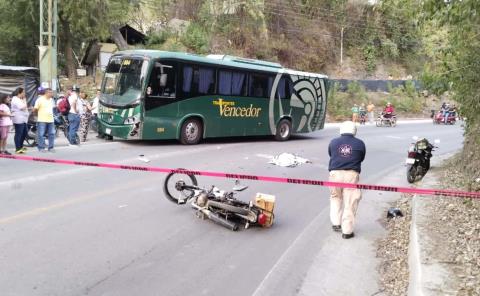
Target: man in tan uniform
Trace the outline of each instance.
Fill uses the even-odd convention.
[[[330,175],[328,180],[332,182],[353,183],[358,183],[361,170],[361,162],[365,159],[366,150],[364,142],[356,137],[356,126],[354,122],[350,121],[345,121],[340,128],[340,137],[333,139],[329,145],[328,151],[330,158],[329,167]],[[355,217],[362,192],[358,189],[330,187],[330,215],[333,231],[342,231],[342,238],[347,239],[354,237],[354,231]]]

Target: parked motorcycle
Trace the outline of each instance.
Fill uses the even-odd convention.
[[[422,138],[414,137],[415,142],[411,144],[408,150],[408,155],[406,160],[407,168],[407,181],[410,183],[416,182],[417,178],[422,179],[426,174],[430,167],[430,159],[432,156],[432,151],[434,151],[434,148],[439,148],[431,144],[426,138]],[[434,143],[439,143],[439,140],[435,140]]]
[[[234,197],[235,193],[245,190],[248,186],[242,186],[237,181],[235,187],[230,191],[223,191],[214,186],[207,190],[198,186],[195,176],[181,171],[184,169],[180,169],[167,175],[164,184],[164,192],[167,199],[179,205],[186,204],[188,201],[194,209],[197,210],[197,217],[204,219],[206,218],[233,231],[238,230],[239,225],[243,225],[246,229],[253,225],[266,227],[270,227],[273,223],[274,216],[273,211],[275,200],[275,196],[259,193],[254,201],[246,202],[239,200]]]
[[[31,115],[27,123],[27,135],[24,141],[26,146],[33,147],[37,145],[37,135],[36,116]],[[54,114],[54,119],[55,137],[59,137],[58,136],[61,131],[67,138],[68,132],[68,122],[67,118],[59,113]],[[77,134],[77,141],[79,141],[79,137]],[[45,135],[45,138],[48,139],[48,135]]]
[[[389,115],[391,116],[384,116],[386,115],[382,113],[380,113],[376,120],[376,126],[379,127],[385,126],[390,127],[395,127],[396,125],[396,115],[392,114]]]
[[[449,112],[447,116],[447,120],[445,123],[445,118],[442,111],[438,111],[433,117],[433,124],[447,124],[454,125],[456,122],[456,113],[454,112]]]

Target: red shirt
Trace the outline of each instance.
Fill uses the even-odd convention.
[[[385,106],[384,112],[387,113],[392,113],[392,114],[394,113],[394,109],[393,106],[387,106],[386,108]]]

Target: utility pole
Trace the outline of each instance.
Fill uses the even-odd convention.
[[[57,80],[57,14],[57,0],[40,0],[40,34],[39,55],[40,77],[40,81],[43,85],[47,85],[55,91],[58,89]]]

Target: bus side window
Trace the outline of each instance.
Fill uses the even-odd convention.
[[[222,95],[226,95],[245,96],[245,85],[246,77],[245,73],[233,71],[223,70],[219,70],[218,75],[218,94]]]
[[[254,73],[250,74],[249,87],[249,96],[254,97],[260,97],[267,98],[270,94],[273,83],[273,77],[271,76],[266,75],[262,74],[252,74]]]
[[[278,98],[283,99],[290,99],[290,98],[293,93],[293,83],[291,80],[288,76],[284,75],[280,80],[278,86],[278,90],[277,94]]]
[[[182,84],[182,88],[183,96],[187,98],[191,97],[192,89],[192,83],[194,74],[193,67],[188,65],[184,65],[183,68]]]
[[[152,70],[149,84],[147,90],[147,95],[154,97],[176,97],[176,75],[175,66],[171,64],[167,63],[159,63],[157,62]]]
[[[214,69],[210,68],[199,67],[199,71],[198,92],[200,94],[214,94],[215,80],[215,73]]]

